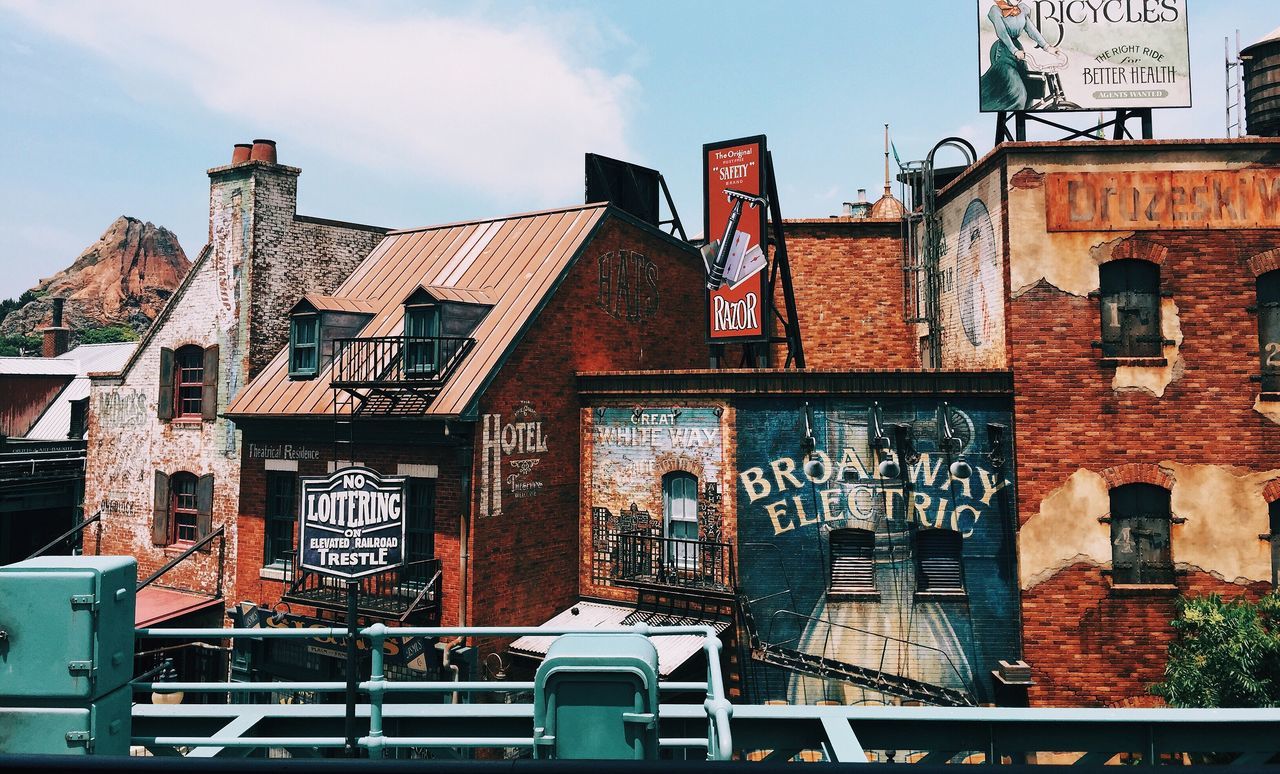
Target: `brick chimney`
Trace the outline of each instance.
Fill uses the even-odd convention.
[[[70,328],[63,326],[63,310],[65,299],[61,298],[53,298],[52,325],[47,328],[43,329],[42,356],[46,358],[54,358],[68,351],[70,339]]]

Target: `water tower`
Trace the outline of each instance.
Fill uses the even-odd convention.
[[[1280,27],[1264,38],[1241,51],[1240,56],[1244,63],[1245,108],[1247,120],[1247,130],[1250,135],[1280,137]]]

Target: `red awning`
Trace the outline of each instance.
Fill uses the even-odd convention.
[[[178,617],[203,610],[221,604],[222,598],[153,586],[149,586],[138,591],[136,599],[135,626],[141,628],[153,626]]]

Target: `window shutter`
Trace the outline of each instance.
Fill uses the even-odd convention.
[[[153,545],[167,545],[169,541],[169,514],[170,502],[169,479],[168,475],[157,469],[154,479],[154,490],[152,536]]]
[[[174,353],[172,349],[166,348],[160,348],[160,370],[159,389],[157,407],[157,414],[160,419],[172,419],[174,415]]]
[[[219,368],[219,346],[215,344],[204,349],[203,366],[203,382],[201,412],[203,420],[211,421],[217,419]]]
[[[197,522],[197,540],[202,539],[208,535],[212,530],[213,486],[215,476],[211,474],[198,477],[196,492]]]
[[[919,565],[918,591],[943,592],[964,592],[961,563],[961,538],[959,533],[947,530],[935,529],[917,532],[917,554]]]
[[[856,529],[837,529],[830,532],[831,566],[830,591],[834,594],[849,593],[866,594],[875,592],[873,551],[875,534],[868,530]]]

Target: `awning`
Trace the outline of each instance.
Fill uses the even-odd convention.
[[[212,596],[153,586],[147,586],[136,593],[135,627],[145,628],[218,605],[223,601],[221,597]]]
[[[641,623],[657,626],[678,626],[711,625],[719,635],[728,628],[730,622],[722,620],[708,620],[653,611],[639,610],[633,607],[589,601],[580,601],[572,607],[558,614],[544,623],[543,627],[568,628],[613,628]],[[659,677],[667,677],[692,656],[702,650],[704,638],[698,635],[659,635],[651,638],[658,652]],[[555,637],[524,636],[514,641],[510,647],[510,652],[539,660],[543,658]]]

